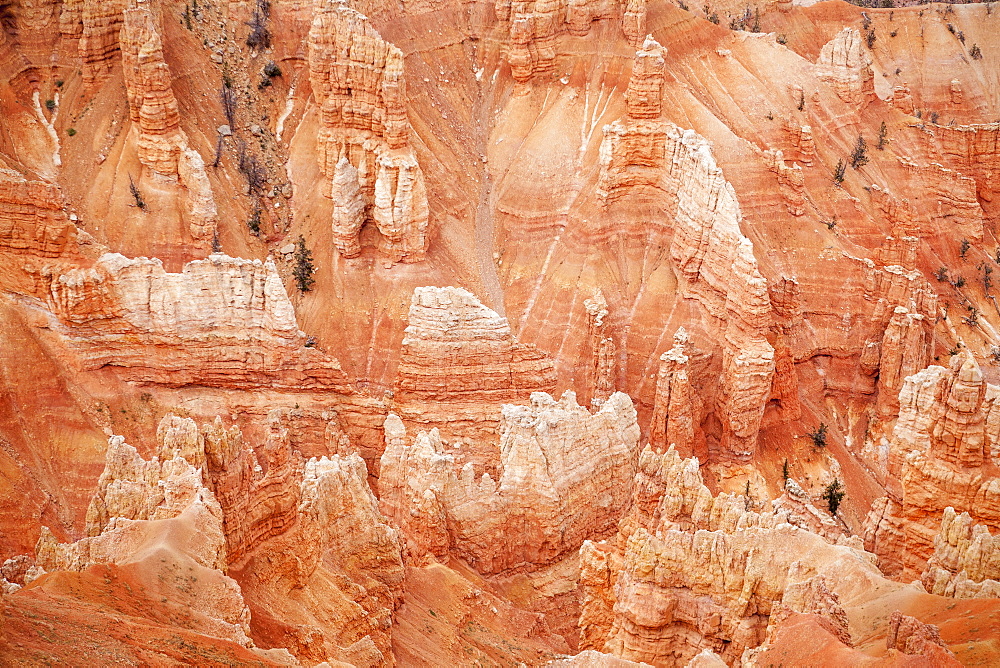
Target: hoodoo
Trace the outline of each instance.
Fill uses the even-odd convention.
[[[1000,665],[1000,9],[993,2],[589,0],[408,0],[0,0],[0,665],[531,666],[682,667]]]

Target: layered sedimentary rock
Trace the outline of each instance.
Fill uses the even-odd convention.
[[[187,212],[190,234],[196,239],[211,239],[215,230],[217,213],[210,183],[205,173],[204,162],[199,154],[188,146],[187,135],[178,127],[180,122],[178,104],[171,88],[171,75],[163,56],[162,44],[152,11],[144,5],[125,10],[121,33],[122,69],[128,98],[130,119],[137,130],[137,149],[139,161],[158,176],[177,180],[187,191]]]
[[[398,371],[395,396],[402,400],[441,401],[483,401],[496,403],[525,400],[533,391],[553,392],[555,387],[553,362],[533,346],[519,343],[513,335],[506,319],[484,305],[470,292],[461,288],[420,287],[415,290],[411,302]]]
[[[659,118],[661,114],[661,98],[664,79],[665,51],[651,36],[647,36],[641,47],[636,53],[626,96],[628,117],[632,119],[652,119]]]
[[[622,20],[622,29],[628,43],[634,48],[639,48],[643,42],[647,33],[646,23],[647,17],[647,0],[626,0]]]
[[[635,410],[626,394],[614,393],[594,415],[577,405],[574,394],[568,392],[557,402],[545,393],[533,393],[530,406],[504,405],[500,424],[499,463],[497,479],[487,473],[478,476],[473,464],[456,462],[461,453],[447,450],[436,431],[419,433],[411,446],[400,418],[390,415],[386,422],[386,449],[381,461],[380,492],[382,512],[401,527],[413,556],[431,553],[444,558],[451,550],[483,573],[496,573],[518,567],[537,567],[552,562],[578,548],[585,539],[608,534],[625,511],[631,494],[639,434]]]
[[[166,415],[157,429],[161,452],[172,449],[202,463],[208,487],[214,490],[225,547],[220,553],[229,572],[239,581],[250,609],[266,611],[266,620],[250,625],[258,644],[286,648],[295,656],[308,661],[338,660],[373,665],[390,661],[390,632],[393,612],[400,600],[403,569],[399,537],[379,513],[377,502],[367,483],[366,463],[356,454],[339,454],[305,461],[292,447],[283,412],[276,408],[267,415],[265,435],[256,448],[246,442],[238,426],[225,427],[220,417],[198,429],[193,420]]]
[[[789,119],[784,126],[785,135],[789,143],[789,149],[784,152],[789,159],[794,159],[803,165],[812,166],[816,152],[816,148],[811,126],[798,124]]]
[[[844,574],[836,570],[848,563],[858,580],[881,578],[876,568],[850,548],[830,545],[814,534],[784,524],[773,528],[742,529],[731,532],[699,530],[693,533],[670,529],[652,534],[641,528],[629,537],[618,562],[601,547],[588,543],[581,551],[581,582],[584,592],[584,611],[581,621],[601,619],[591,607],[612,605],[608,631],[589,635],[599,648],[626,659],[660,665],[682,665],[705,647],[719,647],[724,661],[737,661],[744,651],[763,644],[772,615],[777,615],[776,622],[790,611],[824,615],[830,627],[846,635],[848,625],[834,585]],[[610,599],[601,599],[612,588]]]
[[[75,0],[66,4],[60,19],[61,31],[71,37],[79,36],[79,54],[83,64],[82,70],[84,83],[90,87],[102,82],[109,74],[114,64],[114,57],[120,50],[119,39],[120,27],[123,20],[123,13],[128,4],[126,0],[95,1],[91,0]]]
[[[584,302],[588,317],[588,337],[590,344],[590,367],[589,371],[592,394],[591,404],[598,408],[614,392],[617,379],[617,347],[613,338],[607,335],[608,327],[607,323],[608,311],[607,302],[598,290],[594,297]]]
[[[820,520],[821,513],[805,500],[794,510],[786,501],[780,509],[753,502],[749,497],[722,493],[714,497],[704,483],[697,458],[683,459],[673,447],[659,455],[647,446],[639,459],[630,510],[620,523],[617,537],[601,543],[587,541],[581,548],[581,647],[610,652],[624,658],[658,665],[669,664],[681,665],[704,648],[725,648],[722,656],[730,662],[745,650],[760,645],[773,627],[793,612],[822,615],[831,629],[849,644],[846,616],[832,590],[832,573],[820,578],[821,563],[809,561],[811,551],[838,550],[807,529],[817,526],[833,540],[843,535],[833,522]],[[873,566],[865,566],[870,576],[878,573]]]
[[[37,565],[46,571],[82,571],[96,564],[114,564],[134,568],[149,588],[186,607],[188,614],[183,626],[250,646],[249,613],[236,583],[221,572],[227,566],[222,510],[203,478],[202,470],[194,467],[179,454],[161,446],[161,452],[172,458],[144,460],[120,435],[109,438],[107,463],[88,511],[87,524],[88,536],[73,543],[59,543],[50,531],[44,528],[36,549]]]
[[[511,70],[511,76],[518,82],[526,82],[536,75],[551,74],[556,56],[556,41],[558,36],[567,32],[574,35],[586,35],[589,31],[591,22],[597,19],[615,17],[620,10],[617,3],[606,0],[572,0],[567,3],[556,0],[530,0],[523,2],[508,0],[495,0],[494,9],[500,32],[508,38],[504,45],[504,53]],[[640,41],[645,34],[645,6],[631,8],[631,12],[623,25],[626,34],[634,33]]]
[[[75,226],[70,222],[64,209],[62,194],[55,185],[41,181],[29,180],[12,170],[0,169],[0,249],[37,257],[55,257],[63,254],[76,236]]]
[[[321,123],[317,141],[319,163],[327,182],[322,193],[334,200],[333,221],[334,243],[341,254],[350,258],[361,252],[358,236],[365,220],[373,220],[380,234],[379,249],[394,261],[415,262],[424,258],[428,217],[427,198],[423,174],[410,146],[402,51],[382,39],[365,16],[336,0],[325,0],[317,7],[308,37],[310,82],[319,110]],[[360,211],[359,200],[363,201],[364,210]]]
[[[674,346],[661,356],[657,379],[656,393],[649,431],[649,443],[659,453],[672,446],[686,456],[691,456],[695,441],[695,417],[699,412],[694,405],[697,398],[689,380],[687,368],[689,359],[685,352],[688,336],[682,327],[674,334]]]
[[[775,372],[773,380],[770,400],[776,402],[785,420],[795,420],[801,418],[801,408],[799,400],[799,385],[793,350],[793,342],[800,332],[803,321],[801,303],[801,290],[797,281],[787,277],[782,278],[769,284],[768,291],[774,314],[772,330],[774,338],[775,360]]]
[[[705,486],[697,458],[684,458],[672,447],[662,453],[656,453],[647,445],[639,458],[630,510],[619,526],[619,539],[624,540],[641,527],[653,533],[665,528],[685,530],[701,530],[730,532],[749,527],[773,527],[783,523],[799,523],[798,514],[784,508],[774,509],[769,503],[759,504],[744,496],[722,492],[716,496]],[[810,518],[801,522],[801,528],[812,530],[816,523]],[[819,517],[819,512],[805,500],[800,503]],[[828,532],[832,539],[841,532],[834,529]]]
[[[908,83],[904,82],[900,85],[894,86],[892,92],[892,96],[890,101],[893,106],[908,115],[912,115],[914,111],[914,105],[912,96]]]
[[[196,432],[195,450],[201,449],[206,462],[206,471],[224,513],[229,563],[240,564],[249,553],[266,541],[287,531],[297,521],[301,497],[302,457],[292,451],[287,430],[281,422],[281,410],[274,410],[268,416],[268,432],[258,452],[243,443],[241,430],[234,426],[226,430],[220,419],[202,429],[202,436]]]
[[[168,176],[177,174],[179,155],[186,140],[179,127],[179,111],[177,101],[170,86],[171,75],[163,56],[161,40],[152,14],[144,5],[125,10],[121,35],[123,76],[127,94],[131,121],[138,129],[138,155],[140,162],[158,174]]]
[[[931,659],[935,665],[950,666],[957,666],[962,665],[945,646],[940,636],[939,628],[931,624],[926,624],[913,617],[894,611],[890,617],[889,626],[886,642],[887,649],[895,649],[907,655],[922,655]]]
[[[834,88],[839,98],[845,102],[862,108],[875,99],[874,76],[871,66],[872,59],[866,48],[861,34],[857,29],[846,27],[823,47],[816,64],[818,78],[831,84]]]
[[[891,420],[898,412],[898,401],[904,378],[924,368],[930,361],[932,352],[933,328],[938,315],[938,299],[932,287],[915,266],[919,239],[905,234],[914,223],[909,219],[894,224],[893,235],[886,238],[874,261],[866,259],[864,269],[866,276],[864,297],[871,305],[871,317],[859,361],[863,373],[877,378],[878,395],[875,408],[881,420]],[[877,200],[889,220],[903,217],[907,207],[880,189],[875,191]]]
[[[931,165],[943,174],[956,172],[949,182],[942,184],[937,193],[939,201],[946,205],[951,204],[954,210],[942,212],[958,218],[952,224],[959,224],[960,233],[971,239],[980,239],[982,211],[980,202],[992,202],[1000,192],[1000,122],[966,125],[927,125],[928,131],[925,137],[929,140],[930,156],[934,161],[950,166],[954,170],[949,170],[940,165]],[[974,193],[970,199],[968,185],[964,185],[961,176],[972,180]]]
[[[360,232],[365,220],[365,206],[360,185],[358,171],[344,155],[338,162],[334,171],[331,195],[333,201],[334,243],[340,252],[350,258],[361,253]]]
[[[787,211],[794,216],[801,216],[805,213],[804,176],[801,168],[797,164],[787,165],[782,151],[770,151],[765,151],[765,159],[771,171],[776,174],[781,194],[786,204]]]
[[[1000,432],[1000,408],[996,407],[997,388],[985,382],[979,369],[972,357],[960,354],[953,357],[950,370],[935,365],[907,378],[900,393],[900,411],[886,458],[887,474],[898,481],[887,480],[887,496],[876,501],[866,521],[865,536],[867,548],[879,555],[881,568],[888,574],[915,578],[921,573],[934,548],[935,535],[946,506],[970,514],[973,520],[993,530],[1000,526],[1000,482],[996,478],[993,454]]]
[[[605,135],[601,145],[598,198],[609,207],[628,195],[645,191],[663,199],[668,220],[673,219],[673,234],[670,244],[670,257],[678,277],[678,296],[695,301],[713,320],[713,334],[722,339],[722,377],[716,412],[724,427],[721,442],[713,457],[725,462],[748,462],[755,451],[757,434],[771,387],[775,367],[774,350],[767,338],[773,316],[766,284],[753,253],[753,244],[740,232],[742,214],[732,185],[727,182],[712,156],[710,143],[692,131],[652,117],[659,109],[659,88],[662,84],[662,60],[656,57],[659,46],[650,38],[637,54],[629,89],[642,92],[629,102],[628,116],[605,127]]]
[[[962,598],[985,597],[1000,597],[1000,539],[994,538],[987,527],[974,523],[967,511],[959,514],[949,507],[944,510],[939,531],[934,540],[934,551],[921,578],[928,591],[935,594]]]
[[[130,380],[179,386],[189,384],[222,387],[291,387],[303,389],[325,388],[346,391],[345,377],[336,360],[304,345],[306,337],[297,327],[294,312],[273,262],[238,259],[215,253],[205,260],[189,262],[179,274],[166,273],[159,259],[126,258],[118,254],[106,254],[91,268],[61,272],[54,268],[43,271],[38,278],[46,285],[49,306],[62,322],[60,329],[80,355],[86,368],[116,367]]]

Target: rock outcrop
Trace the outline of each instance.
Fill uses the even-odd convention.
[[[733,532],[661,530],[654,535],[641,528],[630,536],[619,560],[600,553],[608,548],[588,543],[581,550],[581,583],[584,591],[583,622],[602,618],[590,608],[612,604],[607,632],[589,635],[598,648],[626,659],[658,665],[685,663],[706,647],[721,647],[724,661],[738,661],[744,651],[763,644],[772,615],[776,623],[790,611],[823,615],[842,636],[847,633],[846,615],[831,584],[843,575],[835,570],[849,561],[860,579],[878,580],[878,570],[850,548],[830,545],[814,534],[786,525],[769,528],[741,529]],[[608,588],[613,588],[610,599],[606,599]]]
[[[497,403],[526,400],[534,391],[553,392],[555,387],[553,362],[533,346],[519,343],[513,335],[506,319],[484,305],[470,292],[461,288],[419,287],[413,293],[397,374],[396,396],[398,400],[488,402]]]
[[[684,329],[680,328],[675,334],[673,347],[661,356],[657,380],[656,392],[649,432],[649,443],[658,452],[663,452],[672,446],[685,456],[691,456],[695,441],[695,417],[699,412],[694,405],[697,397],[691,386],[687,371],[688,357],[684,352],[689,337]]]
[[[796,164],[787,165],[782,151],[770,151],[765,151],[765,159],[770,170],[776,174],[781,194],[785,202],[788,213],[797,217],[805,214],[804,175],[800,166]]]
[[[598,409],[615,390],[617,378],[617,347],[613,337],[608,335],[608,307],[603,295],[598,291],[594,296],[584,302],[588,317],[588,337],[590,344],[590,365],[589,373],[592,390],[591,404]]]
[[[744,463],[752,459],[764,408],[770,394],[775,365],[774,348],[768,340],[772,314],[766,283],[753,256],[753,244],[740,232],[742,214],[732,185],[725,180],[712,155],[709,142],[697,134],[657,118],[662,77],[662,57],[658,57],[659,44],[649,38],[637,54],[629,89],[636,94],[629,99],[628,116],[607,126],[600,150],[599,200],[609,207],[625,196],[644,191],[663,199],[667,220],[674,221],[669,253],[678,278],[678,295],[697,304],[712,319],[712,335],[722,339],[722,374],[716,412],[723,426],[722,439],[712,458],[728,463]]]
[[[83,65],[82,69],[84,85],[95,87],[104,81],[110,73],[120,49],[119,36],[124,11],[128,5],[127,0],[96,1],[92,0],[73,0],[65,4],[60,21],[62,34],[72,37],[79,36],[79,54]]]
[[[193,420],[167,414],[157,429],[160,452],[176,452],[200,462],[217,514],[220,543],[215,547],[221,565],[238,581],[249,609],[266,611],[264,621],[249,620],[249,630],[258,643],[273,647],[286,647],[296,658],[317,662],[331,660],[376,664],[391,662],[391,617],[400,600],[403,570],[399,537],[378,512],[378,504],[367,483],[366,463],[356,454],[338,454],[305,461],[292,447],[282,411],[278,408],[268,413],[262,442],[252,448],[237,425],[226,428],[220,418],[198,429]],[[98,495],[104,508],[113,506],[109,492]],[[148,505],[158,497],[148,493],[140,497]],[[169,508],[176,504],[171,494],[166,494]],[[115,498],[122,496],[114,484]]]
[[[504,44],[504,54],[511,70],[511,76],[518,82],[527,82],[534,76],[551,75],[556,57],[556,39],[566,32],[579,36],[587,34],[594,20],[616,16],[620,10],[618,3],[605,0],[571,0],[565,3],[555,2],[551,0],[530,0],[523,2],[508,0],[496,0],[494,7],[499,29],[508,39]],[[631,34],[637,35],[640,41],[645,34],[645,2],[641,7],[628,7],[623,28],[631,41],[635,39]]]
[[[338,251],[347,258],[360,254],[359,233],[366,219],[373,221],[380,234],[379,250],[392,261],[415,262],[423,259],[427,244],[428,206],[423,174],[409,143],[410,126],[407,119],[403,55],[398,48],[382,39],[365,16],[338,0],[324,0],[317,6],[308,38],[310,82],[320,113],[320,128],[317,140],[319,164],[327,181],[322,193],[333,199],[333,237]]]
[[[806,501],[800,502],[813,516],[803,520],[802,512],[770,508],[770,504],[757,504],[747,497],[722,493],[715,497],[704,484],[697,458],[682,459],[673,447],[659,455],[647,446],[639,460],[629,513],[621,520],[616,538],[599,543],[588,540],[580,549],[583,604],[580,621],[581,647],[610,652],[622,658],[659,665],[667,663],[682,665],[705,647],[725,647],[723,658],[731,662],[745,650],[759,646],[779,622],[792,613],[819,614],[836,634],[849,644],[847,617],[832,588],[836,573],[810,558],[811,551],[840,550],[807,529],[819,524],[832,541],[843,535],[833,522],[814,521],[822,514]],[[867,577],[877,576],[877,570],[865,561]]]
[[[167,447],[160,450],[170,459],[144,460],[120,435],[109,438],[106,466],[87,514],[87,537],[72,543],[59,543],[50,531],[44,528],[36,549],[36,564],[45,571],[81,571],[97,564],[114,564],[136,568],[148,587],[186,607],[188,614],[183,626],[250,646],[250,615],[236,582],[222,573],[227,565],[222,510],[203,478],[203,473]]]
[[[67,217],[61,192],[55,185],[41,181],[29,180],[12,170],[0,169],[0,250],[36,257],[56,257],[62,255],[72,243],[76,235],[76,229]]]
[[[225,520],[225,530],[230,564],[239,567],[249,554],[263,543],[288,531],[298,518],[303,470],[302,457],[292,451],[287,430],[282,423],[280,410],[274,410],[268,415],[267,434],[258,451],[243,443],[241,430],[235,426],[225,429],[220,418],[202,429],[201,434],[195,433],[195,450],[202,450],[206,463],[206,472],[222,508]]]
[[[557,402],[545,393],[532,393],[530,406],[503,405],[500,429],[498,477],[485,473],[478,477],[473,464],[456,461],[462,454],[446,450],[437,431],[421,432],[410,446],[402,422],[393,414],[386,421],[386,450],[382,457],[379,483],[382,512],[401,528],[413,557],[429,553],[444,559],[451,550],[482,573],[496,573],[519,567],[533,568],[548,564],[579,548],[584,539],[602,537],[612,530],[626,509],[631,492],[639,435],[635,411],[627,395],[615,392],[594,415],[577,405],[573,393],[567,393]]]
[[[189,230],[193,238],[204,241],[211,240],[215,232],[217,215],[216,206],[202,157],[188,146],[187,135],[181,130],[178,104],[171,88],[170,70],[164,60],[161,40],[152,11],[145,4],[125,10],[120,39],[123,75],[128,99],[130,118],[137,133],[137,150],[139,161],[157,176],[179,182],[186,190]]]
[[[872,59],[864,44],[864,40],[860,32],[854,28],[846,27],[823,47],[816,64],[818,78],[831,84],[840,99],[847,103],[863,108],[875,99],[874,76],[871,66]]]
[[[934,551],[921,578],[928,591],[935,594],[960,598],[1000,597],[1000,540],[993,537],[987,527],[974,523],[967,511],[959,514],[949,507],[944,510],[939,531],[934,540]]]
[[[950,370],[935,365],[907,378],[900,393],[900,410],[886,458],[888,495],[876,501],[866,521],[865,534],[866,546],[878,555],[882,570],[892,576],[918,577],[934,551],[935,537],[946,507],[968,513],[974,521],[994,530],[1000,527],[1000,483],[996,478],[993,454],[1000,432],[1000,414],[996,405],[997,388],[985,382],[972,356],[960,354],[953,357]]]
[[[49,306],[62,322],[60,330],[79,354],[86,368],[115,367],[129,380],[177,386],[191,384],[220,387],[279,387],[347,391],[345,377],[336,360],[305,346],[306,337],[296,326],[294,312],[273,262],[233,258],[219,254],[188,263],[180,274],[166,273],[159,259],[127,258],[118,254],[105,254],[91,269],[44,270],[39,277],[46,285]]]
[[[926,624],[913,617],[894,611],[890,617],[888,633],[886,643],[887,649],[895,649],[907,655],[921,655],[930,658],[935,665],[950,666],[957,666],[961,665],[947,648],[941,638],[939,628],[931,624]]]

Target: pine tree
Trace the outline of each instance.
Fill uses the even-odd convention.
[[[294,262],[293,275],[297,284],[298,289],[303,292],[310,291],[315,282],[313,275],[315,268],[312,263],[312,252],[306,247],[304,237],[299,234],[294,255]]]
[[[858,169],[868,163],[869,159],[867,153],[867,144],[863,136],[860,133],[850,159],[851,168]]]
[[[844,181],[846,170],[846,166],[843,160],[841,158],[838,162],[834,172],[834,180],[837,185],[841,185]]]
[[[830,513],[835,516],[846,493],[844,492],[839,479],[835,478],[826,488],[821,498],[827,501]]]
[[[821,422],[816,430],[807,434],[813,442],[814,447],[818,448],[825,447],[828,428],[826,424]]]
[[[887,143],[887,127],[884,121],[881,124],[878,135],[878,139],[876,147],[879,150],[884,150]]]
[[[789,466],[788,461],[789,460],[785,459],[783,464],[782,471],[782,476],[784,482],[786,485],[789,478]]]

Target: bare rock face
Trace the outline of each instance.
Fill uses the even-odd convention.
[[[874,75],[871,68],[872,59],[865,46],[861,33],[855,28],[844,28],[836,37],[824,46],[816,63],[819,78],[832,84],[838,96],[845,102],[862,108],[875,99],[874,82]]]
[[[123,13],[127,6],[127,0],[74,0],[65,4],[60,22],[62,33],[72,37],[79,36],[79,52],[83,65],[83,78],[85,85],[94,87],[105,80],[110,73],[114,63],[114,58],[120,50],[119,37],[120,27],[123,20]]]
[[[793,216],[801,216],[805,213],[804,176],[801,168],[798,164],[787,165],[782,151],[769,151],[765,152],[765,156],[769,169],[776,174],[782,196],[785,201],[788,212]]]
[[[911,91],[908,85],[905,82],[900,85],[894,86],[892,92],[891,105],[906,114],[912,115],[914,111],[914,104]]]
[[[939,531],[934,540],[934,551],[921,578],[928,591],[935,594],[960,598],[983,598],[1000,596],[1000,540],[994,538],[987,527],[974,523],[967,511],[959,514],[949,507],[944,510]]]
[[[632,119],[644,119],[659,118],[661,114],[661,102],[662,88],[664,81],[665,51],[651,36],[647,36],[641,47],[636,53],[626,96],[628,117]]]
[[[123,73],[128,97],[130,117],[139,130],[138,153],[140,161],[155,172],[165,176],[176,176],[181,144],[187,142],[179,127],[179,108],[170,86],[171,76],[163,56],[161,40],[152,13],[144,6],[125,10],[121,36]]]
[[[310,82],[320,110],[321,123],[317,143],[321,168],[329,184],[323,194],[334,199],[333,224],[334,241],[339,252],[348,258],[360,254],[359,231],[366,220],[373,220],[380,234],[379,250],[393,261],[414,262],[424,259],[428,218],[427,198],[423,175],[410,146],[402,51],[382,39],[365,16],[337,0],[324,0],[317,7],[308,38]]]
[[[660,357],[655,401],[650,426],[650,443],[657,452],[662,452],[672,446],[685,455],[690,456],[695,440],[695,417],[698,413],[694,405],[696,397],[687,374],[688,358],[684,351],[689,337],[684,329],[680,328],[674,335],[674,346]]]
[[[591,21],[616,16],[620,10],[617,3],[606,0],[572,0],[566,4],[551,0],[529,0],[525,2],[515,2],[511,0],[497,0],[494,4],[495,13],[501,33],[507,37],[504,52],[514,80],[522,83],[531,80],[533,76],[551,74],[556,56],[556,40],[558,36],[567,32],[574,35],[585,35],[589,32]],[[640,24],[633,21],[634,30],[638,30]],[[640,38],[645,35],[644,29]]]
[[[633,533],[624,546],[619,567],[608,566],[616,561],[608,555],[603,561],[595,556],[601,547],[590,545],[581,550],[585,617],[591,606],[614,602],[608,633],[590,637],[604,639],[603,649],[620,657],[655,665],[680,664],[694,657],[705,646],[724,646],[722,658],[728,662],[736,661],[746,649],[756,648],[765,641],[769,617],[786,609],[827,616],[833,628],[846,631],[846,616],[833,591],[809,578],[819,576],[832,583],[837,575],[825,562],[838,553],[847,558],[851,548],[832,546],[813,534],[784,525],[769,529],[741,529],[732,533],[699,530],[693,533],[670,529],[651,534],[643,528]],[[874,566],[859,558],[851,567],[863,571],[868,579],[880,577]],[[596,590],[599,582],[611,582],[614,588],[611,601],[602,601]]]
[[[723,340],[723,372],[716,413],[723,424],[722,440],[715,458],[726,463],[745,463],[752,458],[764,409],[769,396],[775,368],[774,348],[767,338],[773,319],[766,281],[760,273],[751,242],[740,231],[742,216],[733,186],[725,180],[712,155],[710,143],[692,131],[684,131],[669,122],[652,118],[659,113],[659,89],[662,85],[662,57],[654,40],[648,39],[637,54],[630,85],[628,116],[607,126],[600,151],[599,198],[609,207],[630,194],[653,193],[665,200],[665,209],[673,212],[674,228],[669,253],[679,279],[678,291],[683,298],[693,300],[713,318],[713,334]]]
[[[287,429],[282,425],[280,409],[268,415],[268,432],[260,449],[261,459],[253,449],[243,443],[241,431],[235,426],[227,430],[218,418],[214,424],[205,426],[198,438],[199,447],[205,454],[207,473],[224,513],[230,564],[239,565],[260,544],[285,532],[295,523],[301,498],[302,460],[291,449]]]
[[[76,230],[65,213],[62,195],[56,186],[42,181],[29,180],[12,170],[0,169],[0,250],[39,257],[56,257],[64,253],[76,235]]]
[[[617,378],[617,347],[613,337],[609,336],[607,319],[609,311],[604,296],[598,291],[593,298],[584,301],[588,316],[588,335],[591,346],[591,366],[589,373],[593,390],[591,404],[598,409],[614,391]]]
[[[516,567],[536,567],[548,564],[577,549],[585,539],[608,534],[625,511],[630,496],[639,436],[635,410],[626,394],[614,393],[594,416],[576,404],[574,395],[568,392],[558,403],[545,393],[533,393],[530,406],[504,405],[500,428],[498,479],[485,473],[478,477],[472,464],[458,465],[454,454],[446,452],[437,431],[419,433],[411,446],[407,442],[405,428],[394,414],[386,420],[386,449],[381,461],[380,494],[382,511],[402,529],[413,556],[430,553],[443,558],[452,550],[482,573],[497,573]]]
[[[111,366],[120,368],[124,376],[132,380],[178,386],[192,383],[220,387],[256,387],[264,384],[302,388],[346,389],[343,373],[335,360],[304,346],[306,336],[298,330],[292,307],[273,263],[238,259],[219,254],[188,263],[179,275],[165,272],[159,259],[131,258],[106,253],[91,269],[76,269],[63,273],[47,270],[41,277],[47,284],[49,306],[64,323],[63,331],[89,368]]]
[[[272,647],[285,647],[300,660],[391,663],[391,618],[401,596],[403,569],[399,537],[378,512],[378,504],[367,483],[366,463],[355,453],[305,460],[292,447],[282,411],[276,408],[267,415],[265,435],[256,449],[246,442],[238,426],[224,427],[221,417],[198,429],[193,420],[166,415],[157,429],[161,452],[172,447],[203,463],[208,487],[214,490],[225,546],[221,551],[223,567],[239,582],[249,608],[266,612],[262,622],[251,620],[250,629],[256,642]]]
[[[137,142],[139,161],[159,177],[177,181],[187,190],[189,229],[193,239],[210,240],[215,232],[217,213],[211,187],[204,169],[204,162],[198,153],[189,147],[187,136],[179,127],[180,118],[177,101],[171,89],[171,76],[163,56],[161,40],[152,11],[144,5],[125,10],[120,39],[123,73],[127,94],[131,121],[138,131]]]
[[[249,613],[236,582],[222,573],[227,565],[222,511],[214,495],[205,483],[201,469],[196,469],[166,443],[161,443],[161,452],[172,458],[144,460],[120,435],[109,438],[106,467],[88,511],[88,536],[73,543],[59,543],[50,531],[44,528],[36,549],[36,564],[46,571],[81,571],[97,564],[114,564],[136,568],[148,587],[187,607],[191,613],[185,625],[189,628],[232,640],[245,646],[252,646],[249,636]]]
[[[961,665],[943,643],[938,627],[931,624],[925,624],[914,618],[895,610],[890,617],[887,644],[887,649],[895,649],[907,655],[921,655],[932,657],[936,665],[953,666]]]
[[[704,484],[697,458],[682,459],[673,447],[658,455],[647,445],[639,459],[630,510],[620,523],[617,538],[599,543],[587,540],[580,549],[583,604],[580,619],[581,647],[610,652],[619,657],[659,665],[682,665],[705,647],[726,647],[723,658],[730,662],[746,649],[759,647],[777,624],[792,613],[816,614],[826,619],[824,623],[849,645],[846,614],[832,588],[835,574],[809,559],[811,551],[839,550],[813,532],[791,526],[790,521],[800,522],[801,513],[752,503],[747,497],[722,493],[715,497]],[[868,577],[877,577],[877,570],[869,564],[864,567]],[[832,526],[824,527],[832,538],[842,535]]]
[[[994,475],[993,451],[998,440],[997,388],[985,382],[975,361],[969,356],[960,354],[953,357],[951,369],[932,366],[906,379],[900,394],[900,411],[887,454],[887,473],[900,482],[887,485],[888,496],[876,501],[866,521],[865,533],[866,545],[879,556],[881,568],[889,574],[910,577],[919,576],[933,551],[936,531],[946,507],[970,514],[975,521],[993,529],[1000,527],[1000,487]]]
[[[641,46],[645,38],[647,31],[646,23],[647,17],[647,0],[627,0],[624,6],[624,11],[622,19],[622,26],[623,32],[629,45],[637,49]]]
[[[983,211],[981,202],[992,202],[1000,193],[1000,150],[1000,122],[965,125],[929,125],[930,131],[926,137],[932,154],[947,160],[953,169],[931,164],[928,176],[933,179],[935,194],[942,208],[952,217],[959,233],[971,240],[982,240]]]
[[[459,288],[420,287],[414,291],[403,341],[396,388],[396,398],[426,401],[483,401],[498,402],[525,400],[534,391],[554,392],[555,379],[552,361],[533,346],[517,343],[506,319],[484,305],[469,291]]]
[[[905,204],[897,201],[890,193],[875,191],[888,218],[902,220],[894,225],[894,234],[885,238],[876,259],[865,264],[866,284],[864,297],[871,305],[870,323],[859,360],[862,371],[871,376],[877,376],[878,395],[875,408],[881,420],[890,420],[899,413],[899,398],[904,379],[924,368],[931,361],[934,323],[938,313],[938,300],[933,288],[915,266],[918,239],[906,233],[913,220],[907,217]]]

